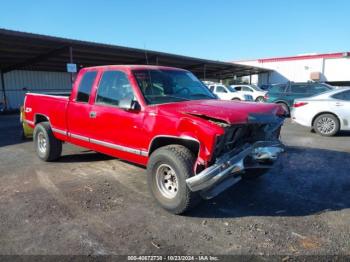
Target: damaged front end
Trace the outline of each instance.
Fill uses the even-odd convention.
[[[187,185],[191,191],[199,191],[202,196],[207,199],[214,197],[226,189],[239,181],[246,170],[263,169],[270,169],[280,153],[284,151],[284,146],[279,140],[280,130],[285,118],[274,115],[250,114],[246,124],[231,125],[227,124],[219,123],[221,127],[225,129],[225,134],[217,138],[216,145],[212,161],[208,167],[196,175],[186,180]]]

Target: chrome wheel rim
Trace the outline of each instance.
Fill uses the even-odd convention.
[[[257,100],[257,102],[264,102],[264,98],[260,97],[258,97]]]
[[[166,164],[161,164],[158,168],[156,172],[156,182],[159,192],[165,197],[169,199],[171,199],[175,197],[178,191],[178,179],[176,174],[173,168],[170,166]]]
[[[332,133],[335,129],[336,125],[335,121],[331,118],[327,117],[323,117],[319,119],[317,123],[317,128],[320,132],[320,133],[324,134],[328,134]]]
[[[47,141],[45,136],[41,131],[38,135],[38,148],[40,153],[44,154],[46,152],[47,146]]]

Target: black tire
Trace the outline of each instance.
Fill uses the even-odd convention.
[[[232,98],[232,100],[237,101],[241,101],[241,99],[236,97],[234,98]]]
[[[290,116],[290,108],[289,107],[286,103],[280,102],[276,104],[280,104],[278,105],[282,106],[282,108],[286,111],[286,115],[289,116]]]
[[[313,124],[313,128],[315,131],[317,133],[323,136],[333,136],[337,134],[340,128],[340,124],[338,118],[332,114],[321,114],[314,120]],[[327,129],[323,124],[327,125],[326,124],[327,120],[328,121],[330,129]]]
[[[158,149],[151,154],[147,167],[148,181],[149,188],[153,196],[160,206],[169,212],[175,214],[181,214],[189,210],[199,203],[201,198],[198,193],[190,191],[186,184],[186,179],[194,175],[193,167],[194,167],[195,158],[192,152],[184,146],[178,145],[168,145]],[[174,180],[171,178],[168,179],[164,177],[169,173],[162,173],[161,168],[166,168],[171,174],[172,170],[175,174],[175,180],[177,183],[172,189],[171,186],[165,185],[165,189],[162,189],[162,185],[166,184],[169,179],[172,184]],[[174,194],[171,196],[167,195],[167,190],[169,194]],[[162,179],[158,178],[162,175]],[[167,189],[171,188],[173,191]]]
[[[262,96],[260,96],[256,98],[255,101],[256,102],[265,102],[265,98]]]
[[[245,170],[245,172],[241,174],[241,178],[244,180],[253,180],[258,178],[267,173],[268,173],[269,169],[265,168],[260,168],[262,169],[251,169]]]
[[[41,160],[46,161],[53,161],[57,159],[61,156],[62,148],[62,141],[59,140],[55,138],[53,134],[50,126],[48,122],[41,122],[35,126],[33,135],[35,148],[37,155]],[[45,147],[43,144],[42,140],[45,140]]]

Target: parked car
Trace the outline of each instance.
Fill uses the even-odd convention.
[[[212,84],[207,87],[211,90],[209,91],[211,91],[221,99],[224,100],[235,100],[240,101],[238,100],[247,101],[253,101],[253,99],[252,95],[249,94],[245,94],[240,92],[236,92],[236,90],[229,86],[226,86],[222,84]]]
[[[26,94],[24,106],[25,120],[34,130],[34,143],[37,156],[44,161],[55,161],[61,156],[63,141],[142,165],[147,166],[149,189],[156,200],[164,209],[176,214],[183,213],[195,205],[202,198],[212,198],[241,179],[257,177],[267,172],[283,148],[279,138],[280,128],[284,120],[284,111],[280,106],[273,104],[239,103],[219,100],[189,71],[170,67],[123,65],[118,66],[103,66],[80,69],[70,96],[60,96],[30,93]]]
[[[231,85],[231,87],[235,89],[238,93],[240,93],[244,95],[251,95],[253,99],[253,101],[260,102],[265,102],[265,96],[267,92],[259,88],[258,86],[254,85]]]
[[[338,133],[339,130],[350,130],[350,87],[345,89],[337,89],[307,98],[297,99],[295,100],[291,114],[292,120],[297,123],[311,128],[322,136],[333,136]]]
[[[308,97],[328,91],[335,89],[331,86],[323,83],[298,83],[290,82],[288,83],[272,85],[271,86],[265,96],[266,102],[280,104],[289,115],[290,113],[290,109],[293,104],[295,99],[300,98]]]

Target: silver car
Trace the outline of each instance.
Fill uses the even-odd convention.
[[[304,126],[309,127],[321,135],[326,136],[333,136],[338,133],[339,130],[350,130],[350,88],[342,88],[322,93],[321,94],[306,98],[295,99],[291,114],[292,121]]]

